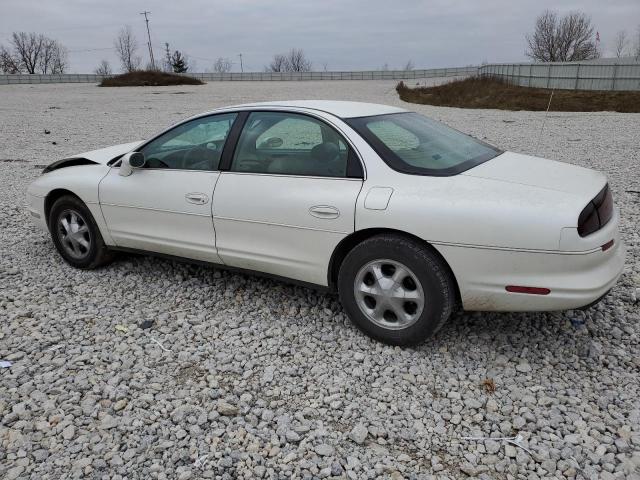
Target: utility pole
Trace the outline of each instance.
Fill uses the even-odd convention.
[[[152,45],[150,35],[149,25],[149,21],[147,15],[151,13],[150,11],[144,11],[139,14],[144,15],[145,19],[148,36],[148,44],[150,59],[152,69],[156,69],[154,58]]]
[[[242,53],[241,53],[237,56],[239,56],[240,60],[241,73],[243,73],[243,66]]]

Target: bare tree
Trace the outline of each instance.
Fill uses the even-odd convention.
[[[617,58],[621,58],[626,56],[627,50],[627,46],[628,42],[627,33],[625,30],[621,30],[616,34],[615,43],[615,54]]]
[[[43,43],[41,54],[38,59],[38,69],[41,74],[61,74],[66,70],[68,63],[68,53],[67,49],[55,40],[51,39],[45,37]]]
[[[131,72],[137,70],[141,63],[141,57],[136,54],[138,47],[138,42],[134,35],[130,26],[126,24],[120,31],[118,36],[114,42],[115,49],[121,63],[124,72]]]
[[[269,72],[306,72],[311,71],[312,65],[311,61],[307,59],[302,49],[293,48],[286,54],[275,54],[270,64],[264,68]]]
[[[389,71],[389,67],[388,63],[385,63],[381,68],[380,66],[380,70],[383,71]]]
[[[229,58],[218,57],[213,65],[213,71],[217,73],[226,73],[231,71],[233,63]]]
[[[18,59],[14,56],[12,52],[7,49],[3,46],[0,46],[0,72],[4,73],[13,74],[21,73],[22,69]]]
[[[537,18],[534,33],[526,36],[528,47],[526,55],[536,61],[546,62],[563,61],[576,61],[596,58],[600,56],[594,36],[594,27],[589,16],[581,12],[571,12],[560,18],[557,13],[547,10]]]
[[[633,55],[635,58],[635,60],[640,60],[640,25],[638,25],[635,37],[635,44],[633,48]]]
[[[14,56],[23,70],[30,74],[36,73],[39,63],[45,41],[45,37],[41,34],[22,32],[13,32],[11,41],[14,52]]]
[[[408,60],[404,67],[403,68],[404,71],[409,71],[414,69],[415,68],[413,63],[412,60]]]
[[[265,69],[266,71],[271,72],[285,72],[289,71],[288,68],[288,64],[287,57],[282,54],[275,54],[271,62]]]
[[[307,72],[311,71],[312,66],[312,62],[306,58],[304,51],[301,49],[292,48],[287,55],[287,59],[290,72]]]
[[[108,61],[106,60],[102,60],[94,72],[98,75],[111,75],[112,73],[111,67]]]
[[[165,53],[164,58],[162,63],[163,65],[163,71],[168,72],[172,72],[173,70],[171,64],[171,54],[170,47],[168,42],[165,42]]]
[[[13,73],[25,72],[31,74],[39,73],[46,74],[55,74],[64,73],[68,65],[68,50],[56,40],[50,38],[43,35],[30,32],[13,32],[11,40],[12,51],[1,46],[0,51],[0,70]]]
[[[68,55],[68,49],[65,47],[58,44],[58,47],[54,56],[53,64],[52,69],[52,73],[56,73],[63,74],[67,69],[69,64]]]

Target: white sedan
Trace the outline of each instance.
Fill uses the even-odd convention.
[[[623,270],[625,250],[618,233],[619,220],[605,176],[593,170],[498,149],[420,115],[396,107],[354,102],[322,101],[289,101],[250,104],[220,109],[190,118],[145,141],[120,145],[84,153],[52,163],[28,188],[28,208],[35,222],[50,233],[57,250],[67,263],[78,268],[96,268],[111,260],[115,251],[145,252],[267,274],[338,291],[345,310],[358,327],[372,337],[396,345],[417,344],[438,330],[457,306],[474,311],[541,311],[580,308],[596,302],[612,288]]]

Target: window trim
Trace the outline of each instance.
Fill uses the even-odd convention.
[[[366,168],[358,151],[355,147],[353,143],[343,131],[322,117],[308,112],[285,109],[254,108],[252,109],[236,112],[239,116],[243,114],[241,121],[237,118],[228,136],[219,166],[220,171],[238,174],[296,177],[306,178],[329,179],[365,180],[366,176]],[[309,117],[322,123],[333,130],[344,142],[349,148],[349,153],[347,159],[347,174],[344,176],[324,176],[308,175],[290,174],[267,172],[237,172],[231,170],[231,165],[237,147],[239,142],[240,136],[249,117],[253,113],[271,113],[290,114]],[[237,132],[234,138],[233,148],[229,148],[229,155],[225,157],[228,143],[236,126],[238,126]],[[359,165],[349,165],[355,160],[359,161]],[[350,169],[356,176],[349,176]]]
[[[446,127],[470,138],[493,151],[494,153],[484,154],[461,163],[455,166],[444,169],[431,169],[409,165],[390,149],[372,132],[367,127],[365,123],[367,119],[379,118],[397,115],[405,115],[409,113],[420,115],[415,112],[399,112],[368,116],[348,118],[344,121],[362,138],[367,142],[376,153],[384,162],[388,166],[395,171],[406,174],[424,176],[445,177],[454,176],[481,164],[502,154],[504,151],[496,147],[449,126],[444,124]],[[436,120],[428,119],[441,124]]]

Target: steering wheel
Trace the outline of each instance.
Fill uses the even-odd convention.
[[[212,153],[216,151],[202,146],[197,147],[193,148],[186,151],[182,159],[182,168],[187,169],[208,169],[214,161]]]

